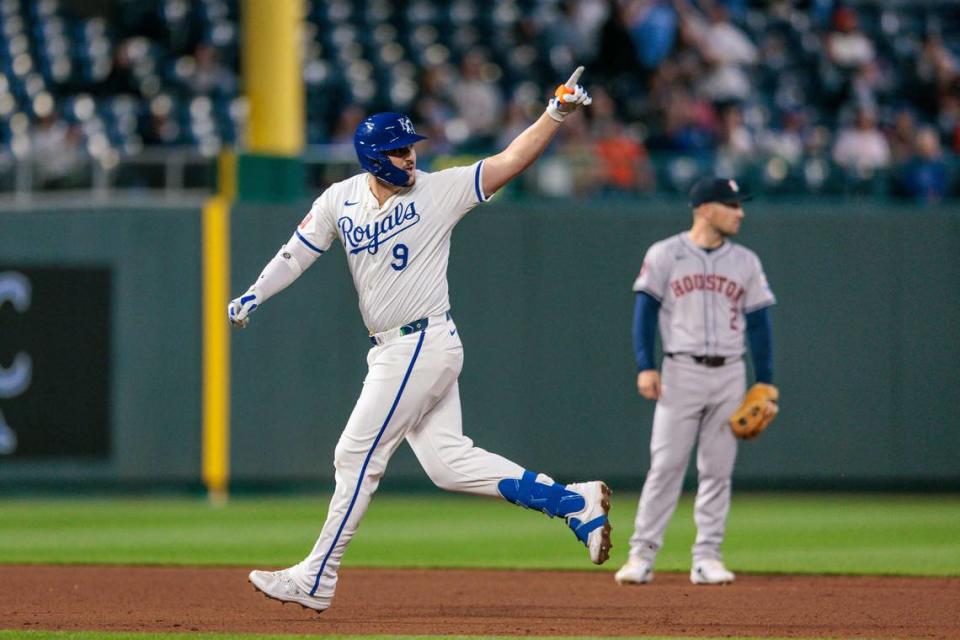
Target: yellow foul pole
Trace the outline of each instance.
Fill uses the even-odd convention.
[[[243,88],[251,110],[244,152],[266,157],[295,158],[301,155],[304,144],[304,92],[302,79],[301,44],[304,0],[241,0]],[[219,159],[218,194],[207,201],[202,211],[203,265],[202,479],[214,504],[225,502],[228,496],[230,465],[230,345],[226,306],[230,299],[230,217],[232,200],[238,195],[238,155],[228,150]]]
[[[303,0],[242,0],[242,43],[243,84],[250,108],[248,147],[251,153],[284,156],[298,156],[302,151],[304,143],[304,92],[302,78],[301,43],[304,9]]]
[[[217,195],[207,200],[202,211],[203,275],[203,310],[202,419],[202,475],[210,500],[216,504],[224,503],[227,497],[229,474],[230,368],[230,348],[226,307],[229,300],[230,249],[230,204],[225,196]]]

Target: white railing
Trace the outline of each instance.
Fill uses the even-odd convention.
[[[20,205],[41,201],[79,197],[85,201],[102,202],[139,196],[174,201],[212,193],[216,187],[217,157],[203,154],[193,147],[156,147],[145,149],[135,154],[96,158],[80,154],[66,172],[53,173],[43,166],[44,159],[34,155],[0,158],[0,200]],[[359,168],[352,144],[309,145],[304,152],[307,193],[319,191],[329,184],[357,173]]]
[[[623,193],[629,195],[684,194],[695,175],[720,169],[720,175],[738,175],[744,178],[756,194],[856,194],[892,195],[897,168],[857,175],[834,165],[828,158],[807,158],[792,166],[778,158],[759,155],[740,166],[723,166],[720,159],[678,154],[654,154],[646,171],[647,179],[633,189],[622,191],[607,188],[595,173],[598,167],[584,164],[559,152],[543,158],[524,174],[513,188],[521,194],[561,197],[589,197],[611,193]],[[0,156],[0,204],[27,205],[37,202],[72,201],[79,205],[131,200],[176,203],[209,195],[216,190],[217,157],[203,154],[193,147],[148,148],[134,155],[114,157],[107,162],[84,156],[79,158],[69,173],[51,181],[51,172],[35,157],[17,158]],[[304,150],[304,199],[315,197],[332,183],[349,177],[361,171],[352,144],[311,145]],[[946,163],[951,181],[960,177],[960,160],[950,157]],[[445,159],[451,161],[473,162],[474,157]],[[956,182],[950,197],[956,198]]]
[[[54,171],[43,164],[52,160],[31,154],[14,159],[8,158],[0,167],[0,198],[18,205],[30,203],[36,199],[46,200],[83,193],[82,199],[103,202],[122,197],[140,196],[170,200],[181,200],[185,197],[210,193],[216,188],[216,158],[201,154],[197,149],[190,147],[158,148],[145,149],[135,154],[106,156],[98,158],[79,153],[67,168],[61,167]]]

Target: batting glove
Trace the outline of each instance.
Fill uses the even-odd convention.
[[[553,98],[549,101],[546,112],[551,118],[559,122],[582,105],[586,106],[592,104],[592,99],[583,87],[577,82],[585,67],[579,66],[565,84],[559,85],[556,90]]]
[[[240,297],[231,301],[228,306],[228,315],[231,325],[237,328],[245,328],[249,321],[249,315],[259,307],[259,296],[252,286],[249,290]]]

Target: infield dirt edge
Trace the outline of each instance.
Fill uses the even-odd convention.
[[[266,599],[247,582],[248,569],[235,567],[40,565],[0,565],[0,629],[18,630],[173,632],[223,632],[277,634],[454,635],[529,636],[863,637],[960,638],[960,618],[953,611],[960,598],[960,578],[881,576],[834,576],[739,574],[734,585],[709,587],[691,585],[686,574],[657,572],[653,585],[617,587],[608,571],[343,568],[334,605],[322,615]]]

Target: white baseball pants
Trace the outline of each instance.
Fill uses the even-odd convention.
[[[474,446],[471,439],[463,435],[461,410],[457,380],[463,364],[463,349],[454,321],[431,323],[424,331],[396,338],[371,349],[367,357],[369,370],[360,396],[335,449],[335,474],[336,486],[322,531],[311,553],[291,571],[295,580],[308,592],[321,599],[333,599],[341,557],[358,527],[391,457],[403,440],[407,440],[431,480],[443,489],[480,495],[499,497],[497,485],[504,478],[520,478],[524,471],[522,467],[500,456]],[[553,483],[548,477],[540,476],[541,481]]]
[[[723,540],[731,496],[731,478],[737,451],[737,441],[728,423],[729,418],[742,401],[745,391],[745,365],[742,358],[718,368],[709,368],[688,360],[665,357],[662,366],[662,392],[655,409],[650,447],[651,464],[640,498],[634,533],[630,540],[630,556],[653,560],[663,543],[664,533],[677,504],[693,445],[697,444],[698,489],[693,512],[698,534],[692,549],[693,560],[710,558],[721,559],[720,547]]]

